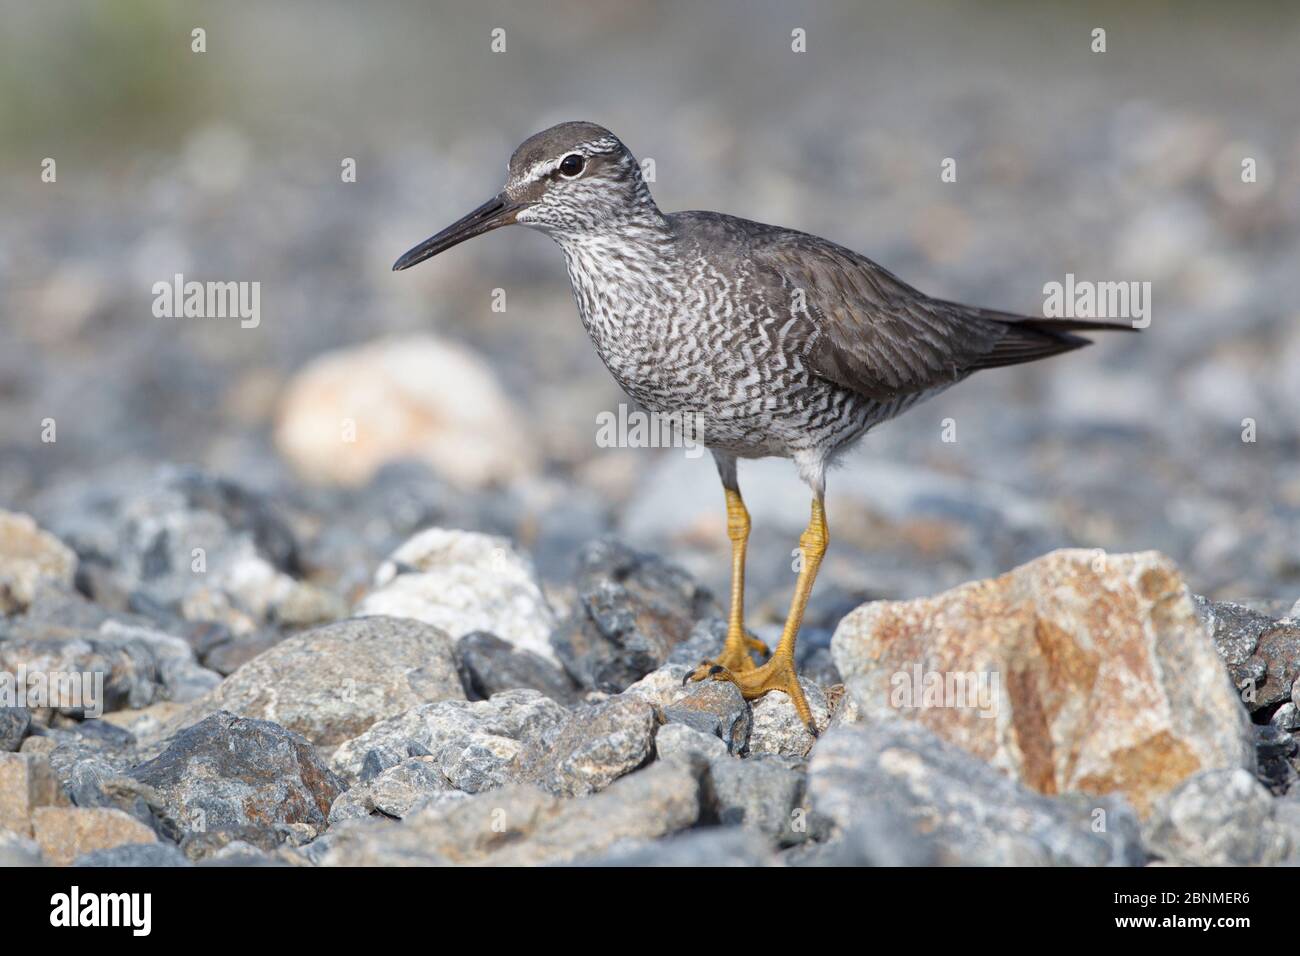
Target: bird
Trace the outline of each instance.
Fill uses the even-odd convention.
[[[828,467],[871,429],[979,371],[1049,358],[1092,344],[1081,332],[1131,330],[1133,326],[1082,319],[1036,318],[929,297],[865,256],[816,235],[709,211],[662,212],[653,198],[639,163],[620,139],[601,125],[578,121],[561,123],[528,137],[511,155],[504,189],[479,207],[400,256],[392,270],[404,270],[479,235],[514,223],[540,231],[560,245],[581,321],[599,357],[622,389],[644,408],[695,424],[700,442],[711,451],[722,484],[731,552],[731,583],[726,635],[721,652],[687,672],[683,682],[708,680],[733,682],[747,701],[781,690],[814,737],[818,730],[795,670],[796,639],[829,539],[824,500]],[[772,456],[790,459],[812,494],[809,522],[801,535],[794,593],[777,645],[761,664],[769,649],[744,628],[745,554],[751,523],[738,482],[738,460]]]

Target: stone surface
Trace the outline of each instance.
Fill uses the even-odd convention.
[[[0,707],[0,751],[12,752],[17,751],[30,725],[30,712],[24,707]]]
[[[187,720],[218,710],[275,722],[321,746],[336,745],[357,736],[379,721],[432,701],[464,699],[449,638],[439,629],[414,620],[376,617],[340,621],[288,638],[252,660],[230,675],[212,694],[196,702],[186,714]]]
[[[275,444],[307,481],[362,485],[386,462],[418,458],[461,487],[476,487],[521,477],[536,465],[536,446],[522,429],[523,417],[498,385],[494,370],[466,346],[427,334],[382,340],[321,355],[298,372],[288,386],[277,414]]]
[[[77,565],[76,554],[49,532],[42,530],[29,515],[0,510],[0,614],[11,614],[24,611],[32,601],[39,587],[43,585],[71,588]]]
[[[454,789],[450,780],[440,771],[438,758],[433,756],[410,757],[397,764],[382,771],[371,780],[358,783],[337,798],[329,814],[330,823],[377,813],[389,818],[399,819],[408,815],[415,806],[431,796],[436,799],[464,798],[465,792]]]
[[[207,831],[244,826],[271,828],[283,824],[304,824],[315,833],[324,829],[330,806],[344,788],[306,739],[273,723],[219,712],[176,734],[159,756],[132,769],[129,776],[159,792],[173,818],[188,831]]]
[[[749,747],[751,753],[758,754],[764,753],[795,757],[806,757],[816,740],[798,715],[787,694],[781,691],[772,691],[751,703],[753,718]],[[807,678],[800,677],[800,684],[817,728],[821,733],[828,725],[830,716],[826,698],[820,687]]]
[[[536,654],[557,664],[549,639],[556,622],[530,560],[515,550],[507,539],[475,532],[430,527],[401,544],[376,571],[372,590],[358,605],[355,612],[361,616],[384,615],[415,619],[437,626],[456,639],[474,631],[488,631],[518,649]]]
[[[124,812],[113,808],[53,807],[39,807],[32,814],[33,837],[50,864],[63,866],[70,865],[78,856],[98,850],[107,850],[127,844],[155,843],[158,839],[152,829]]]
[[[778,865],[769,843],[751,829],[740,827],[710,827],[685,832],[658,840],[642,842],[576,861],[575,865],[607,867],[753,867]]]
[[[566,673],[548,659],[529,651],[519,650],[509,643],[487,632],[477,631],[463,636],[456,642],[455,653],[462,683],[469,699],[486,699],[501,691],[523,688],[534,689],[564,704],[574,704],[579,698],[577,689]]]
[[[627,697],[616,697],[599,703],[582,706],[574,710],[560,732],[545,745],[534,745],[521,759],[524,779],[552,793],[567,796],[585,795],[604,789],[619,777],[639,767],[651,753],[656,725],[654,708],[642,701]]]
[[[806,786],[806,776],[801,763],[793,758],[763,753],[746,759],[720,758],[712,761],[709,768],[710,798],[706,804],[722,825],[740,825],[757,830],[778,843],[791,845],[805,839],[806,814],[795,814],[802,805]]]
[[[666,662],[673,648],[690,638],[697,622],[721,615],[712,595],[678,567],[609,539],[600,539],[586,546],[579,556],[576,580],[577,599],[570,615],[556,631],[552,641],[563,666],[581,686],[612,693],[620,692]]]
[[[27,867],[45,866],[46,862],[39,846],[29,836],[22,836],[0,828],[0,868]]]
[[[1250,773],[1240,769],[1220,769],[1197,773],[1159,800],[1145,830],[1146,841],[1156,855],[1170,862],[1198,866],[1274,865],[1284,860],[1296,849],[1286,827],[1275,820],[1277,802]]]
[[[158,842],[154,843],[130,843],[110,848],[93,850],[79,855],[71,864],[78,867],[185,867],[191,865],[179,848],[172,844]]]
[[[1197,613],[1211,633],[1220,656],[1228,667],[1232,681],[1251,714],[1290,699],[1292,686],[1300,672],[1300,622],[1285,620],[1279,621],[1244,606],[1225,602],[1212,602],[1198,596],[1194,598]]]
[[[383,721],[338,748],[331,759],[334,767],[346,780],[369,779],[410,757],[428,755],[435,757],[439,769],[454,787],[474,793],[516,780],[521,772],[519,762],[525,751],[546,752],[569,720],[569,710],[532,689],[501,692],[488,701],[447,701],[423,705]]]
[[[376,826],[366,821],[350,821],[329,834],[329,846],[321,856],[322,865],[340,866],[478,864],[518,866],[563,863],[597,856],[619,845],[661,837],[691,827],[699,817],[698,782],[694,774],[681,766],[656,764],[617,781],[600,793],[574,799],[559,798],[527,785],[513,785],[497,791],[425,809],[401,822]]]
[[[918,722],[887,717],[878,723],[834,728],[819,740],[810,761],[808,785],[812,808],[829,819],[844,834],[859,826],[867,832],[891,831],[870,816],[881,812],[908,823],[914,837],[919,832],[932,846],[936,862],[961,865],[1140,865],[1144,859],[1136,814],[1121,798],[1045,797],[1026,788],[960,748],[947,743]],[[1093,830],[1103,820],[1105,831]]]
[[[1159,554],[1106,555],[1095,551],[1056,551],[995,579],[972,583],[926,600],[867,603],[839,624],[832,645],[835,661],[868,722],[904,714],[1046,795],[1076,790],[1095,794],[1120,791],[1144,814],[1155,800],[1198,770],[1255,765],[1248,719],[1173,563]],[[927,699],[925,687],[943,688],[944,694]]]
[[[66,805],[67,800],[60,789],[58,780],[50,765],[48,755],[39,753],[18,753],[0,752],[0,833],[7,832],[26,837],[32,836],[32,817],[37,808],[49,806]]]
[[[662,709],[662,717],[666,723],[682,723],[704,732],[718,736],[726,745],[729,752],[739,754],[748,750],[753,722],[753,716],[750,706],[743,698],[738,687],[730,682],[706,681],[689,685],[687,695]]]

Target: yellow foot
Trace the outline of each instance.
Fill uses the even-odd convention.
[[[760,666],[742,670],[731,669],[716,662],[706,661],[687,676],[686,680],[702,680],[729,681],[738,686],[745,700],[754,700],[773,690],[780,690],[788,695],[800,719],[815,738],[819,734],[798,680],[792,661],[777,654]]]

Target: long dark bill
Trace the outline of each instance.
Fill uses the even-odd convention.
[[[521,207],[503,195],[498,195],[448,227],[403,254],[393,265],[393,271],[401,271],[438,254],[466,240],[514,222],[516,215]]]

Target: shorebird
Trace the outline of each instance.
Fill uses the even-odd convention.
[[[400,257],[392,269],[403,270],[475,236],[515,223],[543,231],[560,245],[581,319],[599,356],[622,388],[645,408],[697,424],[721,476],[732,555],[728,628],[722,652],[685,675],[687,680],[731,680],[750,701],[776,689],[787,694],[806,727],[818,732],[795,671],[796,636],[829,539],[824,503],[826,467],[870,429],[977,371],[1047,358],[1091,343],[1076,332],[1131,328],[1107,323],[1029,317],[930,298],[862,255],[813,235],[712,212],[661,213],[630,150],[609,130],[588,122],[566,122],[531,136],[513,152],[502,192]],[[738,485],[737,460],[767,456],[789,457],[812,492],[810,521],[800,538],[801,560],[789,613],[774,653],[760,666],[751,655],[768,649],[744,629],[744,570],[750,519]]]

